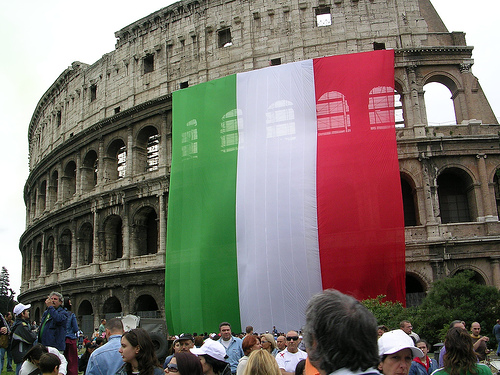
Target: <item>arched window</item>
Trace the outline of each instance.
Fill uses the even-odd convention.
[[[453,101],[451,98],[452,94],[449,88],[442,83],[438,82],[430,82],[424,86],[424,97],[427,116],[427,122],[429,126],[448,125],[452,125],[457,123]]]
[[[48,275],[53,272],[54,268],[54,238],[51,236],[47,239],[45,249],[44,248],[45,269],[46,274]]]
[[[229,152],[237,150],[238,146],[238,125],[243,127],[242,123],[238,124],[238,113],[242,111],[235,109],[226,113],[223,117],[221,123],[221,127],[220,131],[221,137],[221,152]]]
[[[103,313],[106,314],[112,314],[121,313],[122,311],[122,307],[120,302],[117,297],[110,297],[104,302],[103,309]]]
[[[104,175],[106,181],[114,181],[124,177],[126,172],[127,156],[126,145],[121,139],[117,139],[112,142],[108,148],[106,155],[104,169]]]
[[[85,156],[82,164],[81,171],[81,177],[82,191],[86,192],[92,190],[97,184],[98,160],[97,154],[94,150],[90,150]]]
[[[39,276],[41,272],[41,265],[42,247],[42,243],[38,242],[35,249],[34,255],[33,272],[35,277]]]
[[[80,229],[78,239],[78,253],[79,253],[78,257],[80,265],[87,265],[93,263],[93,229],[91,223],[84,223]]]
[[[271,104],[266,112],[266,138],[278,138],[294,136],[296,132],[295,123],[295,114],[293,106],[293,103],[287,100],[280,100]]]
[[[64,199],[69,199],[75,194],[76,190],[76,165],[74,161],[71,161],[66,164],[64,171],[63,180],[63,189]]]
[[[123,256],[123,246],[122,223],[122,219],[117,215],[110,215],[106,220],[104,224],[105,258],[106,261],[110,261],[118,259]]]
[[[182,159],[184,160],[193,159],[198,157],[198,138],[197,123],[196,119],[194,119],[189,121],[186,125],[186,131],[181,134],[181,145]]]
[[[40,214],[44,212],[46,208],[46,198],[47,188],[47,184],[46,180],[43,180],[40,184],[39,189],[39,193],[38,191],[39,196],[38,203],[39,208],[39,212]]]
[[[494,186],[495,198],[497,210],[497,214],[500,218],[500,169],[497,169],[494,176],[493,180]]]
[[[392,128],[394,125],[394,113],[395,109],[394,102],[395,97],[394,92],[394,88],[390,87],[380,86],[372,89],[369,94],[369,102],[368,107],[369,111],[370,127],[371,130]]]
[[[407,180],[402,174],[401,179],[401,183],[403,204],[404,214],[404,218],[405,226],[414,226],[418,225],[418,222],[416,206],[416,194],[415,190],[411,184]]]
[[[468,222],[472,221],[471,212],[472,204],[474,201],[474,192],[471,178],[464,171],[455,168],[447,170],[441,174],[437,179],[441,221],[444,224],[449,223]]]
[[[426,295],[424,286],[419,278],[406,272],[406,307],[412,307],[419,306],[422,302]]]
[[[139,132],[134,150],[136,157],[134,160],[134,164],[136,167],[135,173],[139,173],[150,172],[158,169],[159,165],[159,148],[160,136],[157,129],[153,126],[147,126]]]
[[[151,207],[142,207],[137,213],[134,218],[134,227],[135,245],[136,249],[135,253],[139,256],[158,253],[158,224],[156,211]]]
[[[51,175],[50,177],[48,191],[49,208],[53,208],[54,205],[57,200],[58,186],[58,179],[59,179],[57,170],[54,170]]]
[[[152,296],[148,295],[142,295],[137,298],[134,304],[134,310],[136,315],[142,318],[158,318],[159,312],[158,304]]]
[[[348,132],[351,132],[351,125],[349,107],[346,97],[340,92],[333,91],[323,94],[318,101],[316,106],[318,129],[318,136]]]
[[[72,238],[72,234],[69,229],[65,229],[62,233],[59,240],[58,249],[58,255],[60,263],[60,269],[63,270],[68,269],[71,265],[71,258]]]

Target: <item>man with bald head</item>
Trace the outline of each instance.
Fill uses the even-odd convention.
[[[276,355],[276,360],[281,371],[282,375],[294,375],[296,366],[299,361],[307,358],[307,353],[299,349],[298,346],[300,342],[299,336],[297,331],[289,331],[286,336],[287,347]]]
[[[486,336],[480,336],[481,328],[480,323],[474,321],[471,325],[471,336],[473,340],[473,348],[477,355],[479,361],[483,361],[486,360],[486,355],[489,351],[486,343],[490,339]]]
[[[283,351],[286,347],[286,337],[282,335],[281,335],[277,337],[276,341],[277,347],[279,352]]]

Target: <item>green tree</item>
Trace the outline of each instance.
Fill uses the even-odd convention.
[[[410,309],[404,308],[400,302],[384,301],[386,297],[385,295],[380,295],[373,299],[367,299],[360,302],[373,313],[376,318],[379,325],[384,325],[391,329],[398,329],[399,325],[402,320],[408,320],[412,321],[414,312],[414,309]]]
[[[440,280],[434,282],[429,292],[418,309],[413,324],[417,333],[423,338],[434,344],[442,341],[452,320],[464,320],[468,326],[475,321],[479,322],[483,328],[483,334],[488,335],[496,320],[500,305],[500,293],[495,287],[478,284],[473,280],[474,274],[471,270],[458,273],[454,276]]]
[[[11,311],[14,305],[13,300],[15,293],[10,287],[10,283],[8,270],[3,266],[0,275],[0,312],[4,315],[7,311]]]

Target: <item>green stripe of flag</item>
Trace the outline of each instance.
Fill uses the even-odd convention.
[[[236,97],[236,75],[226,77],[173,92],[172,164],[168,208],[165,296],[167,322],[170,335],[185,332],[216,330],[220,321],[229,321],[236,331],[240,331],[240,319],[238,294],[235,210],[236,194],[237,140]]]

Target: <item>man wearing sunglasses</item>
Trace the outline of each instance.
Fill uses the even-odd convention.
[[[298,332],[294,331],[289,331],[286,336],[287,348],[276,355],[276,359],[281,372],[284,375],[294,375],[296,366],[299,361],[307,358],[307,353],[299,349],[298,346],[300,342]]]

